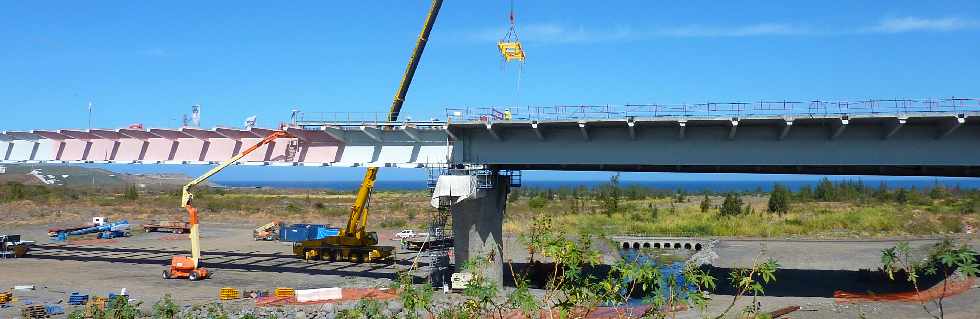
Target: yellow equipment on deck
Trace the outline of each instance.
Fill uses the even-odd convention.
[[[526,57],[520,41],[519,40],[517,35],[515,18],[513,6],[513,1],[511,1],[511,8],[509,17],[510,25],[508,32],[505,34],[504,38],[498,41],[497,45],[505,62],[518,61],[523,63]]]

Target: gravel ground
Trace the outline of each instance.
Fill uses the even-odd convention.
[[[48,242],[45,226],[20,226],[0,231],[23,234],[26,239],[38,240],[38,245],[28,258],[0,260],[0,290],[17,285],[36,285],[35,291],[16,291],[15,296],[20,300],[48,303],[66,302],[67,293],[74,291],[102,295],[126,288],[130,296],[150,304],[169,293],[180,303],[190,305],[216,301],[219,287],[234,287],[246,290],[271,290],[277,287],[292,287],[298,289],[330,287],[387,287],[396,271],[410,267],[412,252],[399,251],[396,265],[307,262],[292,257],[290,246],[275,242],[258,242],[251,239],[251,225],[204,224],[202,237],[205,265],[216,273],[206,281],[164,280],[160,275],[172,256],[186,253],[190,242],[167,233],[140,234],[113,242],[78,244]],[[803,310],[792,314],[791,318],[857,318],[863,314],[868,318],[926,318],[918,304],[881,303],[841,304],[833,300],[833,291],[839,289],[858,292],[881,289],[881,284],[862,280],[859,269],[874,269],[880,266],[880,250],[894,245],[895,241],[811,241],[723,240],[714,248],[719,257],[714,264],[718,271],[727,271],[728,267],[750,265],[759,254],[777,259],[782,266],[776,282],[760,300],[766,310],[792,305],[802,306]],[[946,300],[947,318],[980,318],[980,290],[974,287],[966,292]],[[517,261],[526,260],[526,254],[514,238],[505,238],[505,257]],[[291,317],[300,309],[311,319],[315,313],[336,311],[338,305],[293,308]],[[731,296],[716,295],[710,311],[715,313],[728,306]],[[226,308],[235,311],[252,308],[249,301],[226,302]],[[15,318],[19,316],[19,307],[0,309],[0,318]],[[378,231],[386,243],[397,246],[389,237],[393,230]],[[926,247],[936,240],[915,240],[912,247]],[[677,318],[697,318],[696,312],[683,312]],[[742,302],[735,306],[739,310],[748,303]],[[970,244],[979,247],[975,238]]]

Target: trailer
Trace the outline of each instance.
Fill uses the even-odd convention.
[[[21,240],[21,235],[9,234],[0,233],[0,258],[4,259],[7,258],[19,258],[24,256],[29,252],[30,248],[34,243],[33,241],[25,241]]]
[[[403,248],[411,250],[423,250],[436,249],[449,248],[453,247],[454,243],[453,237],[447,237],[435,238],[427,236],[423,237],[417,236],[410,238],[402,239],[401,242]]]
[[[127,220],[109,223],[101,220],[90,226],[82,226],[54,229],[49,229],[49,235],[53,241],[65,241],[71,236],[76,236],[97,233],[99,238],[105,238],[126,237],[130,236],[130,225]]]
[[[190,230],[190,223],[181,221],[155,221],[143,224],[142,227],[144,231],[148,233],[157,231],[168,232],[179,234],[188,233]]]

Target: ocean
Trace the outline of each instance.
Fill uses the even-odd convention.
[[[811,178],[801,178],[781,179],[777,177],[769,179],[734,180],[729,179],[723,180],[716,179],[694,180],[622,180],[619,184],[623,187],[635,185],[653,189],[676,190],[681,189],[691,193],[705,191],[719,192],[736,191],[771,190],[776,182],[795,190],[806,185],[815,186],[822,177],[815,176]],[[950,188],[957,187],[965,189],[980,188],[980,178],[906,177],[865,177],[829,177],[833,181],[859,181],[870,187],[878,187],[882,181],[890,188],[930,188],[938,184]],[[344,191],[357,189],[362,181],[357,180],[339,181],[282,181],[256,180],[254,181],[215,181],[218,185],[226,187],[247,188],[321,189]],[[608,183],[608,180],[524,180],[521,186],[541,189],[584,186],[590,188]],[[378,180],[375,184],[375,188],[381,190],[421,190],[427,188],[425,180]]]

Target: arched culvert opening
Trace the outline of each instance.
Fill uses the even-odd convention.
[[[643,248],[648,248],[652,247],[649,245],[651,244],[647,242],[642,244]]]
[[[694,249],[697,251],[701,251],[703,248],[702,244],[698,243],[696,245],[695,243]]]
[[[673,248],[675,249],[679,249],[681,248],[681,244],[679,243],[674,243]]]
[[[684,249],[689,250],[691,250],[692,249],[692,245],[689,243],[685,243],[684,245]]]
[[[666,248],[671,248],[671,244],[668,242],[664,242],[663,244],[663,248],[668,249]]]
[[[654,243],[654,248],[658,249],[662,248],[661,247],[660,243]]]
[[[638,242],[634,242],[633,245],[633,249],[638,249],[640,248],[640,244]]]
[[[629,249],[630,247],[629,243],[627,242],[623,242],[622,245],[622,249]]]

